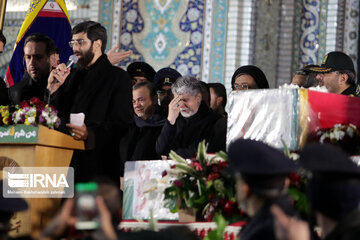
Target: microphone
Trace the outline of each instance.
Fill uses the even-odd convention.
[[[69,58],[69,59],[66,64],[66,68],[70,68],[72,65],[77,63],[78,61],[78,57],[75,55],[71,55]],[[59,82],[55,77],[50,86],[50,91],[53,86],[55,84]],[[48,104],[50,104],[50,96],[49,94],[48,100]]]
[[[78,57],[75,55],[71,55],[69,58],[69,59],[66,64],[66,68],[70,68],[72,65],[77,63],[78,61]],[[59,81],[55,78],[53,82],[51,83],[54,84],[58,82]]]
[[[71,55],[69,58],[69,59],[66,64],[66,68],[70,68],[72,65],[77,63],[78,61],[78,57],[75,55]]]

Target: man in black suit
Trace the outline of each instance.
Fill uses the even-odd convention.
[[[190,76],[179,77],[171,87],[171,89],[174,95],[174,99],[170,102],[168,116],[163,128],[156,143],[156,150],[159,155],[168,155],[170,150],[174,150],[179,155],[186,158],[191,157],[196,153],[199,142],[204,140],[209,144],[208,151],[212,153],[217,152],[221,150],[225,150],[226,134],[226,119],[211,110],[208,106],[202,99],[202,86],[200,81]]]
[[[155,86],[153,83],[146,81],[137,84],[133,86],[133,107],[135,113],[133,117],[134,123],[131,125],[127,134],[121,141],[120,146],[120,153],[122,161],[149,160],[160,159],[160,156],[156,153],[155,144],[157,139],[166,120],[166,118],[162,112],[161,108],[157,104],[157,94]]]
[[[107,37],[105,28],[98,23],[91,21],[86,21],[75,26],[72,31],[72,39],[69,43],[79,60],[76,64],[76,68],[70,74],[70,69],[66,68],[65,64],[60,64],[50,74],[47,88],[51,96],[51,103],[58,108],[62,123],[61,130],[69,133],[77,140],[84,140],[86,145],[86,151],[75,151],[72,161],[72,165],[75,169],[75,181],[89,181],[93,176],[106,175],[119,184],[120,168],[119,153],[118,149],[120,138],[127,132],[130,121],[131,101],[132,97],[130,76],[120,68],[112,66],[104,52],[106,47]],[[69,123],[69,119],[70,113],[85,113],[85,119],[84,124],[77,126]]]
[[[50,70],[50,57],[55,51],[55,45],[52,39],[42,34],[31,34],[25,39],[24,46],[24,61],[26,66],[26,70],[21,81],[17,83],[13,86],[9,88],[9,95],[10,99],[13,104],[19,104],[23,100],[28,100],[33,97],[37,97],[41,100],[45,100],[44,99],[46,91],[47,80],[49,76]]]

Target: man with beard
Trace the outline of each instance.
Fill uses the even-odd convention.
[[[75,168],[75,182],[85,182],[96,176],[106,175],[119,184],[120,168],[119,153],[118,148],[120,139],[127,130],[130,122],[131,100],[131,80],[129,75],[120,68],[112,66],[104,52],[106,47],[107,38],[106,29],[98,23],[91,21],[86,21],[75,26],[72,31],[72,39],[69,43],[78,59],[75,69],[70,74],[70,69],[66,68],[65,64],[58,65],[56,69],[51,72],[48,81],[48,89],[51,95],[51,103],[58,108],[62,122],[61,131],[68,132],[77,140],[85,140],[86,151],[75,151],[73,157],[71,165]],[[85,113],[85,120],[83,126],[77,126],[69,123],[70,113]],[[68,128],[65,128],[65,123]]]
[[[154,84],[147,82],[142,82],[133,86],[133,94],[134,122],[131,126],[126,136],[120,141],[120,157],[123,161],[146,160],[160,159],[160,156],[156,153],[155,144],[158,137],[165,122],[166,118],[162,113],[161,109],[157,104],[157,93]]]
[[[159,155],[168,155],[170,150],[174,150],[176,153],[185,158],[192,157],[197,151],[198,144],[204,139],[209,144],[208,151],[213,153],[221,150],[225,150],[226,132],[226,119],[220,115],[210,110],[209,108],[202,99],[201,88],[201,83],[193,77],[188,76],[178,78],[171,88],[175,98],[169,103],[169,111],[167,119],[156,144],[156,150]]]
[[[22,80],[10,88],[9,89],[9,95],[10,99],[13,104],[19,104],[23,100],[28,100],[33,97],[37,97],[43,101],[46,90],[47,80],[49,76],[50,70],[50,57],[55,51],[55,45],[52,39],[42,34],[31,34],[25,39],[24,46],[24,59],[26,67],[26,72],[25,72]]]

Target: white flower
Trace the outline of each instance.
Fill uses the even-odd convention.
[[[330,139],[334,139],[338,141],[343,139],[344,135],[345,137],[345,132],[337,130],[336,130],[330,133]]]
[[[320,143],[324,143],[324,140],[329,137],[329,133],[323,133],[325,134],[321,135],[320,139]]]
[[[307,89],[309,90],[321,92],[323,92],[327,93],[328,91],[326,87],[324,86],[317,86],[315,87],[311,87]]]
[[[293,84],[288,84],[286,83],[281,86],[279,86],[279,89],[296,89],[301,88],[297,85]]]
[[[49,115],[47,111],[42,111],[41,115],[45,118],[45,119],[49,117]]]
[[[29,124],[31,124],[35,123],[35,117],[28,117],[27,119]]]

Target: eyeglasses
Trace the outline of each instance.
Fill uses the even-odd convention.
[[[81,46],[86,42],[92,42],[91,40],[87,39],[76,39],[71,41],[70,40],[69,45],[71,48],[75,45]]]
[[[243,83],[239,84],[235,83],[234,86],[235,90],[248,90],[250,88],[248,84],[247,83]]]

